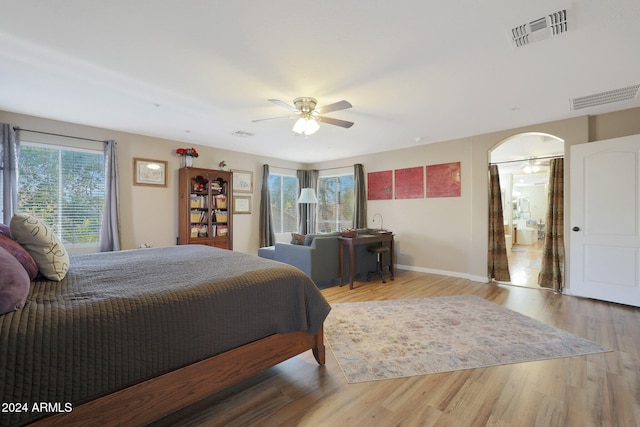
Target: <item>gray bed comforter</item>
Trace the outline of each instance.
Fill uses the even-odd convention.
[[[317,333],[331,308],[313,282],[297,269],[277,262],[235,252],[198,245],[189,245],[72,256],[69,273],[61,282],[33,281],[26,307],[0,317],[0,403],[8,410],[6,403],[21,404],[29,410],[0,411],[0,426],[19,425],[45,415],[31,410],[34,403],[45,402],[76,405],[90,399],[122,388],[273,334],[297,331]]]

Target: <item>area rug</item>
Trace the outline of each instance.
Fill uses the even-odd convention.
[[[560,329],[545,324],[475,296],[453,296],[445,297],[332,304],[332,309],[325,323],[325,337],[349,383],[405,377],[508,364],[605,352],[610,350]]]

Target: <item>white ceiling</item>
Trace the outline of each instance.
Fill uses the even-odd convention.
[[[640,84],[640,1],[636,0],[537,0],[439,0],[359,1],[259,0],[214,1],[208,0],[64,0],[0,0],[0,109],[25,114],[235,150],[308,163],[430,143],[589,114],[597,114],[640,106],[639,98],[576,111],[570,110],[570,99]],[[356,123],[350,130],[321,123],[320,131],[307,139],[292,135],[292,118],[251,123],[256,119],[288,115],[286,110],[266,101],[273,97],[290,103],[298,96],[316,97],[320,106],[346,99],[354,108],[326,115]],[[514,48],[509,37],[510,29],[566,7],[568,11],[569,32],[522,48]],[[245,138],[231,135],[239,130],[256,134]]]

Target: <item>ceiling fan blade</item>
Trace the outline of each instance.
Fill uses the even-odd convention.
[[[343,110],[345,109],[352,108],[352,104],[345,100],[343,100],[338,102],[321,107],[316,109],[320,114],[324,114],[335,111]]]
[[[275,99],[268,99],[268,101],[287,109],[293,111],[298,111],[294,106],[290,105],[283,101]]]
[[[252,122],[259,122],[263,121],[279,119],[290,118],[295,118],[298,116],[279,116],[281,117],[276,117],[260,119],[252,120]]]
[[[332,118],[320,116],[318,116],[317,120],[321,122],[338,126],[346,128],[350,128],[354,124],[353,122]]]

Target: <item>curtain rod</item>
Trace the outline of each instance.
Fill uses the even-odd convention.
[[[325,171],[327,170],[344,169],[349,168],[353,168],[353,165],[347,165],[349,166],[344,166],[336,167],[321,169],[319,169]]]
[[[350,166],[332,167],[333,168],[317,169],[320,171],[332,170],[337,169],[341,169],[350,168],[354,166],[352,165],[348,165]],[[279,169],[289,170],[293,171],[297,171],[299,169],[295,169],[286,167],[282,167],[273,165],[268,165],[271,167]]]
[[[555,156],[535,157],[526,158],[517,160],[506,161],[500,162],[493,162],[489,164],[491,165],[496,165],[510,163],[520,162],[532,160],[554,159],[555,158],[564,158],[564,155],[557,155]]]
[[[27,129],[23,129],[19,127],[12,128],[16,131],[20,131],[36,133],[54,136],[56,136],[74,139],[90,141],[95,142],[106,142],[103,140],[99,140],[81,137],[60,134],[40,131],[33,130]]]

